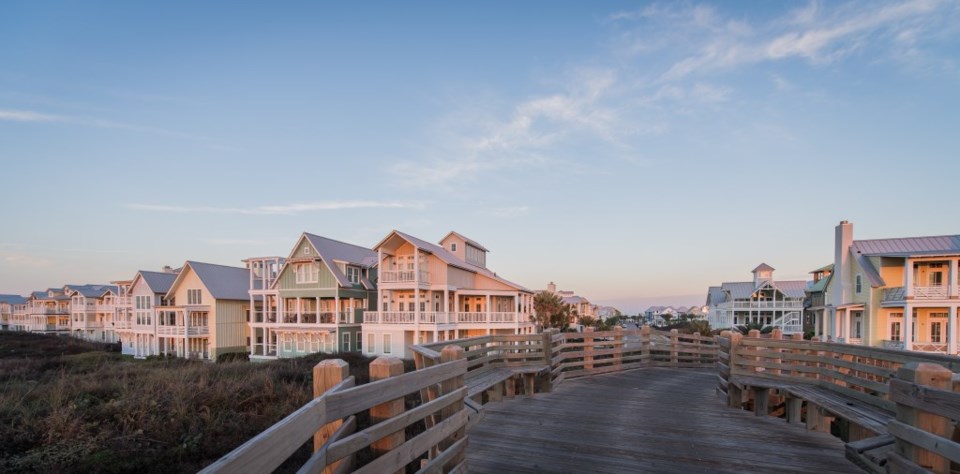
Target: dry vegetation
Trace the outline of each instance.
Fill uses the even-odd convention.
[[[133,360],[116,352],[115,346],[85,343],[71,338],[22,333],[0,333],[0,472],[186,472],[200,469],[305,404],[312,394],[311,368],[320,360],[334,356],[320,355],[257,364],[240,361],[215,364],[174,359]],[[358,355],[339,356],[348,362],[359,384],[366,382],[369,359]],[[304,462],[310,453],[305,447],[290,462]]]

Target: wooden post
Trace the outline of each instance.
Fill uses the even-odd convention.
[[[553,368],[552,364],[553,354],[553,349],[552,338],[556,331],[555,329],[547,329],[542,334],[542,339],[544,362],[547,369],[546,375],[542,377],[541,384],[542,392],[552,392],[552,374]]]
[[[779,328],[774,328],[771,333],[771,339],[775,341],[782,340],[783,338],[783,331]],[[772,368],[767,371],[772,375],[779,375],[782,371],[778,368]],[[775,364],[779,364],[783,361],[778,357],[776,358],[772,358],[771,362]],[[774,352],[780,352],[780,348],[769,348]]]
[[[584,345],[583,349],[584,359],[584,370],[588,370],[593,369],[594,365],[593,363],[594,341],[592,334],[595,329],[592,327],[584,327],[583,340]]]
[[[693,350],[694,351],[693,356],[691,359],[695,361],[695,363],[699,365],[703,362],[703,354],[701,354],[701,349],[700,332],[693,332],[694,341],[693,342],[694,347]]]
[[[338,359],[330,359],[319,362],[313,369],[313,392],[314,398],[318,398],[331,388],[349,376],[349,366],[345,361]],[[323,426],[314,434],[314,452],[318,451],[336,431],[342,424],[342,420],[336,420]]]
[[[803,333],[795,333],[791,335],[791,340],[798,341],[803,341]],[[805,375],[805,373],[794,370],[789,375],[799,376],[801,377]],[[804,363],[799,361],[794,360],[791,363],[792,366],[804,365]],[[798,355],[802,353],[802,349],[793,349],[791,352],[794,354]]]
[[[911,362],[900,368],[897,373],[897,378],[915,384],[943,390],[952,390],[952,371],[937,364]],[[896,411],[897,420],[916,428],[949,439],[952,435],[949,419],[919,410],[906,405],[897,404]],[[897,453],[928,470],[938,473],[950,473],[950,460],[926,450],[912,445],[897,438],[896,443]]]
[[[761,388],[755,387],[752,389],[754,401],[754,411],[756,416],[766,416],[769,412],[769,389],[765,387]]]
[[[618,326],[614,328],[614,364],[617,368],[617,370],[622,370],[623,344],[624,339],[622,327]]]
[[[808,403],[807,410],[807,418],[806,427],[808,430],[828,433],[830,432],[831,419],[821,407]]]
[[[678,353],[679,349],[678,330],[676,329],[670,329],[670,341],[671,346],[670,351],[671,359],[671,367],[678,367]]]
[[[801,398],[789,397],[786,400],[786,414],[787,422],[791,424],[797,424],[801,423],[802,405],[803,400]]]
[[[370,363],[369,370],[370,381],[375,381],[401,375],[404,373],[403,362],[395,357],[381,356]],[[370,408],[369,412],[372,423],[375,424],[389,419],[400,414],[405,411],[404,398],[398,398]],[[405,431],[400,430],[372,443],[370,448],[378,456],[384,455],[405,442]],[[403,469],[396,472],[402,473]]]
[[[649,325],[643,325],[640,331],[641,345],[641,361],[643,365],[651,366],[652,364],[650,349],[651,329]]]
[[[823,352],[819,350],[814,351],[810,351],[808,355],[813,355],[817,356],[818,362],[810,362],[806,365],[819,369],[820,365],[819,360],[823,358]],[[819,336],[814,336],[811,340],[814,346],[818,346],[821,340]],[[820,379],[819,372],[811,372],[808,376],[815,379]]]
[[[465,358],[463,347],[452,345],[448,345],[443,348],[441,352],[441,363],[446,363]],[[464,387],[464,377],[462,374],[440,382],[442,395],[446,395],[456,391]],[[444,451],[465,436],[465,427],[456,431],[449,437],[443,440],[439,444],[440,451]],[[464,401],[458,401],[441,410],[441,419],[444,420],[454,416],[464,408]],[[463,456],[457,456],[457,460],[452,465],[459,464],[459,459]]]
[[[733,331],[730,335],[729,362],[729,366],[732,379],[736,364],[736,360],[740,347],[741,341],[743,336]],[[732,408],[742,408],[742,393],[739,387],[738,387],[731,381],[728,385],[728,405]]]

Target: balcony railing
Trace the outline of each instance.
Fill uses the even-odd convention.
[[[736,309],[797,309],[803,307],[803,299],[786,299],[788,300],[768,301],[734,301],[730,303],[724,303],[718,306],[727,309],[731,308]]]
[[[938,286],[913,286],[913,299],[922,300],[945,299],[949,297],[949,286],[943,285]],[[883,302],[902,301],[906,300],[907,295],[904,287],[893,287],[889,288],[885,288],[882,299]]]
[[[322,312],[306,311],[300,313],[300,318],[298,323],[297,311],[287,311],[283,313],[281,320],[282,324],[352,324],[356,321],[354,315],[356,310],[347,310],[349,311],[336,312],[328,311]]]
[[[209,327],[205,326],[179,326],[157,325],[157,336],[204,336],[209,335]]]
[[[452,323],[471,324],[517,323],[518,313],[512,312],[458,312],[454,313],[440,312],[422,312],[419,321],[423,324],[448,324]],[[378,312],[368,312],[364,313],[363,322],[373,324],[414,324],[416,320],[416,312],[396,312],[392,311]]]
[[[380,273],[380,283],[412,283],[416,281],[418,271],[412,270],[408,270],[406,271],[384,271]],[[430,283],[430,272],[423,270],[419,270],[419,283]]]

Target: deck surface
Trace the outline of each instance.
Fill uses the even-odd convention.
[[[468,431],[468,466],[471,473],[558,472],[603,473],[650,472],[663,473],[722,472],[738,473],[753,472],[856,473],[861,470],[844,458],[843,442],[827,434],[806,431],[802,425],[790,425],[775,417],[758,417],[747,411],[728,408],[715,396],[716,372],[707,370],[650,368],[564,381],[554,392],[485,405],[485,418]]]

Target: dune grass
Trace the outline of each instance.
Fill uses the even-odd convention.
[[[335,357],[347,360],[358,383],[366,383],[369,359],[358,354],[320,355],[261,363],[238,361],[217,364],[169,358],[135,360],[116,352],[116,346],[82,342],[72,338],[24,333],[0,333],[0,472],[195,472],[302,406],[312,395],[311,368],[322,359]],[[289,463],[304,462],[309,455],[309,448],[303,446]]]

